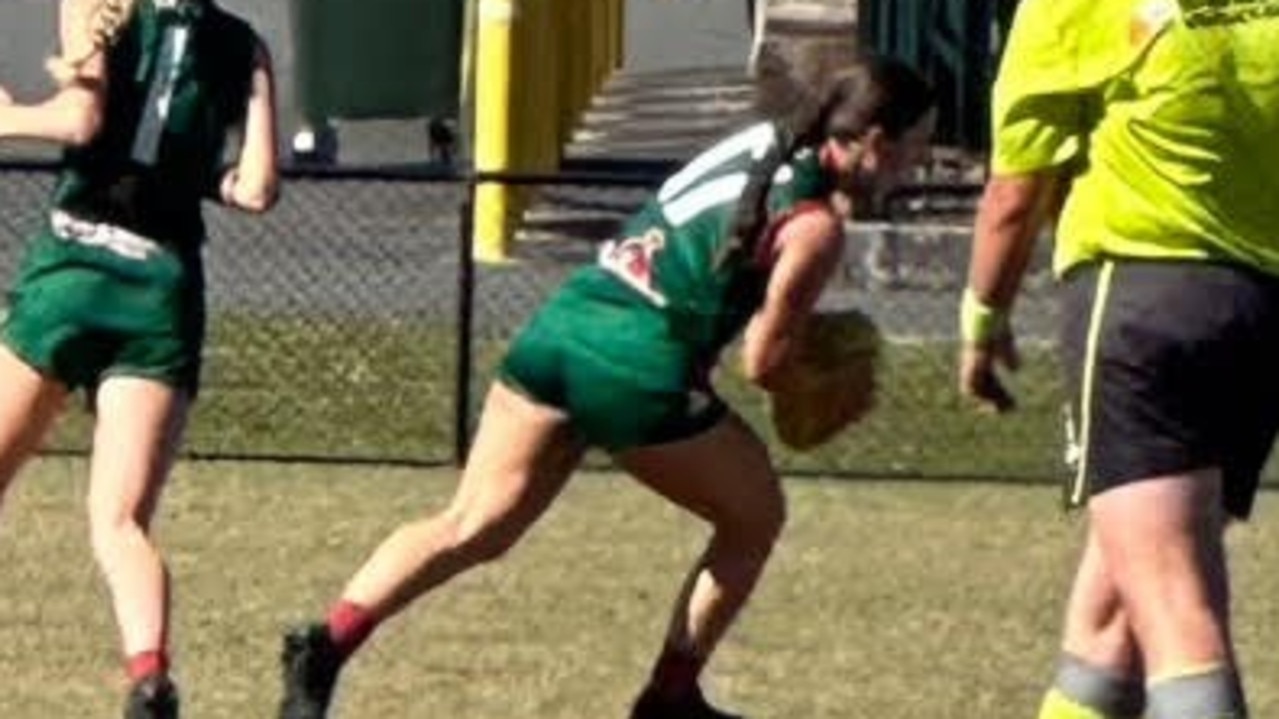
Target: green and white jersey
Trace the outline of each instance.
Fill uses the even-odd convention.
[[[228,131],[242,122],[250,90],[257,39],[249,25],[212,4],[182,0],[140,0],[137,11],[107,55],[108,87],[102,132],[86,147],[69,149],[65,154],[65,168],[54,194],[54,207],[81,220],[114,225],[185,253],[197,248],[205,236],[200,209],[201,198],[217,194]]]
[[[1024,0],[1018,10],[994,92],[993,172],[1013,176],[1073,162],[1078,169],[1058,227],[1055,267],[1060,271],[1102,255],[1137,258],[1236,261],[1279,276],[1279,68],[1279,0]]]
[[[665,182],[656,193],[623,227],[622,238],[603,245],[597,264],[579,272],[569,284],[607,295],[608,301],[635,306],[638,315],[659,315],[675,339],[686,343],[702,356],[714,355],[739,333],[761,302],[769,270],[772,230],[783,217],[797,210],[805,201],[824,201],[833,189],[832,179],[821,166],[816,151],[804,148],[775,174],[768,199],[769,225],[752,256],[727,259],[738,201],[748,181],[750,170],[778,141],[777,129],[770,123],[760,123],[733,135],[703,152]]]

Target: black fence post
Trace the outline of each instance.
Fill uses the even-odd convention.
[[[458,266],[457,281],[458,302],[454,423],[454,463],[459,469],[465,465],[469,446],[469,431],[473,346],[473,318],[474,308],[475,262],[472,244],[473,240],[473,214],[476,183],[473,178],[467,178],[462,201],[459,208]]]

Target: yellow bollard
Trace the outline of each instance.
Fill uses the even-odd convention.
[[[538,0],[518,1],[519,21],[512,26],[510,58],[511,88],[509,100],[510,106],[507,114],[509,124],[508,129],[511,146],[511,160],[508,166],[510,170],[521,171],[530,167],[536,152],[536,132],[529,122],[530,111],[529,104],[536,95],[531,83],[535,81],[535,68],[531,67],[528,59],[536,56],[539,13],[538,9],[541,4]],[[512,187],[509,194],[517,198],[523,194],[520,187]],[[518,213],[519,200],[513,200],[512,204]]]
[[[561,142],[566,141],[571,135],[575,120],[575,111],[576,91],[573,85],[574,67],[580,63],[580,53],[577,41],[574,19],[574,10],[577,0],[555,0],[555,10],[556,22],[555,35],[563,60],[556,69],[555,82],[556,86],[558,125]]]
[[[545,108],[543,119],[552,149],[548,161],[547,170],[555,170],[559,168],[563,145],[566,139],[561,118],[561,110],[564,99],[562,84],[564,69],[573,60],[563,40],[562,23],[559,16],[562,10],[561,3],[547,2],[547,13],[546,32],[550,46],[547,59],[547,71],[543,77],[545,83],[543,87]]]
[[[606,17],[604,11],[605,1],[596,0],[587,4],[589,21],[589,64],[590,74],[587,92],[587,99],[583,106],[589,106],[591,100],[607,73],[605,65]]]
[[[625,65],[626,49],[626,0],[613,0],[615,8],[613,34],[613,47],[614,51],[613,62],[614,69],[620,69]]]
[[[622,27],[622,0],[604,0],[605,17],[604,28],[605,50],[605,64],[609,75],[620,67],[621,61]]]
[[[572,0],[572,10],[573,34],[576,61],[572,65],[572,120],[570,125],[576,124],[577,119],[584,108],[590,91],[590,64],[589,60],[590,46],[590,24],[588,3],[592,0]]]
[[[556,35],[555,6],[545,0],[534,0],[536,20],[529,23],[529,32],[536,35],[523,64],[529,69],[528,86],[529,93],[525,97],[523,105],[528,116],[521,120],[529,123],[531,136],[535,138],[530,168],[540,171],[554,170],[558,164],[560,138],[559,133],[557,76],[560,56],[560,38]]]
[[[512,68],[515,27],[518,21],[518,0],[478,0],[477,18],[474,150],[474,163],[477,170],[499,172],[512,170],[515,158],[511,132],[512,84]],[[477,261],[498,262],[507,259],[511,229],[512,197],[509,186],[484,182],[476,188],[473,251]]]

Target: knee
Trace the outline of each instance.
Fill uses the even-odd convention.
[[[94,556],[101,563],[108,563],[132,546],[146,546],[148,541],[145,529],[138,522],[131,520],[120,521],[90,521],[90,542]]]
[[[784,496],[780,491],[767,504],[758,518],[756,531],[771,545],[775,543],[781,534],[788,520],[788,507]]]
[[[131,541],[139,537],[145,537],[146,528],[136,512],[127,507],[96,502],[91,498],[88,504],[90,538],[95,554],[102,556],[109,553],[123,542]]]
[[[1138,649],[1130,617],[1126,611],[1117,611],[1109,620],[1094,627],[1091,637],[1094,645],[1098,651],[1127,663],[1135,663],[1138,659]]]
[[[1107,613],[1081,617],[1073,617],[1068,621],[1064,643],[1068,652],[1100,665],[1135,669],[1140,661],[1134,631],[1128,612],[1117,608]]]

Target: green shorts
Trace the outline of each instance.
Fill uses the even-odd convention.
[[[570,284],[560,291],[529,320],[514,340],[499,368],[499,379],[538,402],[564,410],[587,442],[611,452],[686,439],[710,429],[726,415],[727,407],[707,383],[707,368],[684,343],[677,342],[669,335],[665,318],[658,311],[627,304],[616,304],[575,291]]]
[[[33,239],[22,261],[0,330],[0,340],[27,363],[72,388],[94,389],[106,376],[124,376],[154,379],[195,394],[198,388],[205,319],[202,270],[198,256],[183,259],[163,247],[121,231],[85,223],[69,226],[63,223],[56,232],[50,225]]]

